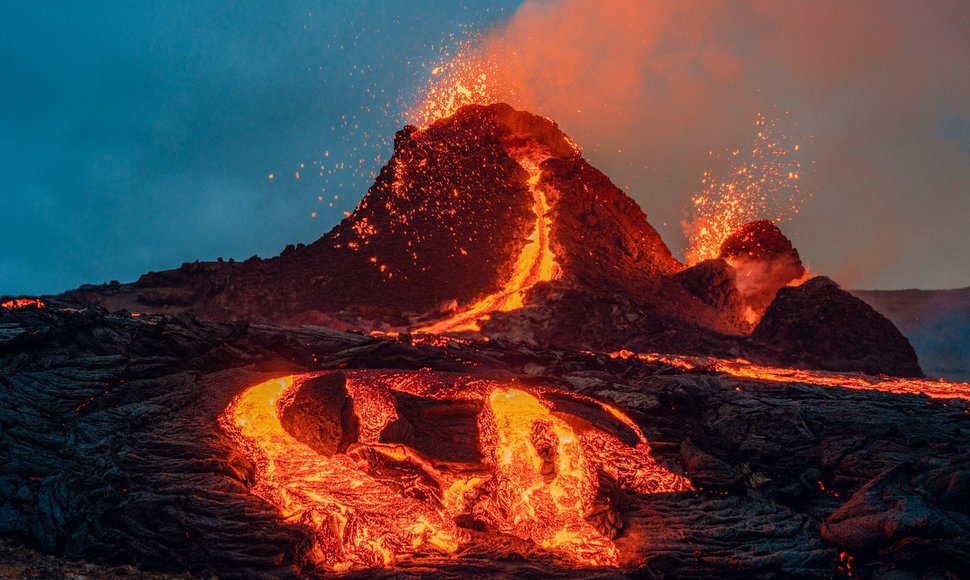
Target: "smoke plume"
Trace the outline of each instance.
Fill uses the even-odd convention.
[[[553,118],[580,144],[588,158],[638,201],[675,253],[683,251],[685,240],[678,226],[711,161],[710,156],[750,141],[758,113],[792,119],[788,131],[801,141],[802,162],[810,168],[801,185],[816,197],[790,224],[781,224],[816,271],[851,277],[851,283],[866,287],[950,287],[970,284],[970,236],[964,220],[970,211],[970,80],[965,67],[970,60],[970,5],[960,2],[809,1],[677,2],[625,0],[597,4],[578,0],[530,0],[484,41],[490,60],[502,63],[499,75],[516,105]],[[882,243],[869,243],[888,231],[895,242],[891,259],[886,259]]]

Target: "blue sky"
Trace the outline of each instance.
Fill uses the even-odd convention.
[[[16,3],[6,6],[0,38],[0,137],[0,196],[0,294],[49,293],[114,279],[132,281],[143,272],[176,267],[184,261],[276,256],[287,243],[314,241],[354,208],[369,185],[370,176],[390,154],[389,142],[407,105],[428,74],[422,65],[441,58],[442,41],[488,27],[517,5],[512,2],[469,7],[451,2],[193,2],[125,3]],[[313,161],[344,162],[344,169],[321,177]]]

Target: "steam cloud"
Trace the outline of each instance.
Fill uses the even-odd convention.
[[[799,124],[788,129],[801,144],[802,164],[810,169],[801,185],[815,197],[792,222],[781,225],[816,272],[832,274],[846,287],[952,287],[970,285],[970,234],[964,217],[970,213],[970,63],[970,5],[962,2],[905,3],[868,0],[849,4],[837,1],[672,2],[628,0],[601,3],[530,0],[486,39],[487,53],[504,63],[502,82],[514,87],[517,105],[551,117],[580,144],[586,155],[621,187],[627,186],[676,254],[686,244],[678,225],[691,195],[699,190],[702,171],[712,168],[710,155],[750,142],[756,113],[788,117]]]

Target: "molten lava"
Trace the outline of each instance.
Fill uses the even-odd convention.
[[[489,395],[486,410],[479,419],[486,460],[494,468],[493,493],[476,506],[475,516],[503,532],[534,541],[544,548],[557,551],[579,563],[602,565],[616,565],[618,552],[614,545],[585,520],[592,507],[597,488],[595,472],[587,462],[581,441],[571,427],[554,415],[534,397],[520,390],[498,388]]]
[[[743,359],[722,359],[711,357],[665,355],[653,353],[635,353],[624,350],[609,354],[615,358],[628,358],[632,357],[649,362],[663,362],[687,371],[702,369],[728,374],[737,377],[761,380],[880,391],[898,394],[924,394],[933,398],[946,400],[958,398],[970,401],[970,383],[952,382],[943,380],[915,379],[818,370],[806,370],[765,366],[753,364]]]
[[[463,377],[447,379],[428,372],[354,371],[346,373],[348,394],[361,427],[359,442],[327,458],[286,431],[281,420],[303,383],[324,373],[313,373],[273,379],[247,389],[229,404],[219,423],[256,467],[256,482],[251,492],[276,506],[284,519],[311,529],[315,543],[311,556],[317,565],[332,570],[390,565],[401,558],[424,552],[456,553],[473,537],[455,523],[457,518],[471,517],[492,530],[530,540],[568,562],[578,565],[617,565],[618,550],[611,540],[586,519],[603,500],[598,497],[600,477],[610,477],[621,487],[636,493],[688,490],[691,483],[654,462],[640,429],[620,411],[585,397],[558,391],[527,390],[496,382]],[[399,416],[393,392],[442,400],[473,401],[482,406],[476,421],[484,464],[470,457],[467,463],[438,461],[404,445],[378,442],[385,424]],[[604,420],[614,417],[634,431],[640,442],[632,448],[607,429],[558,411],[543,393],[602,408]]]
[[[302,375],[271,380],[250,388],[233,401],[221,418],[221,424],[256,466],[256,483],[251,491],[277,507],[285,520],[306,526],[314,530],[317,542],[316,559],[321,565],[332,570],[391,565],[398,557],[429,549],[445,553],[454,552],[464,537],[452,520],[426,503],[399,494],[361,470],[347,454],[324,457],[286,432],[279,421],[280,409],[300,383],[313,375]]]
[[[34,298],[25,298],[23,299],[15,299],[6,301],[0,304],[0,308],[24,308],[28,307],[45,308],[45,304],[42,300]]]
[[[555,280],[561,274],[551,247],[550,237],[551,227],[549,215],[550,208],[545,193],[539,183],[542,177],[541,163],[551,155],[540,145],[533,144],[525,147],[510,148],[509,154],[528,174],[527,184],[534,200],[533,211],[536,217],[532,232],[516,260],[511,277],[501,289],[485,297],[445,319],[416,330],[416,332],[436,334],[478,330],[478,320],[486,317],[493,312],[514,310],[523,306],[526,293],[538,282]]]

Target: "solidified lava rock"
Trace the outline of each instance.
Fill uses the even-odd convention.
[[[757,220],[746,224],[734,232],[722,242],[719,257],[726,259],[745,257],[753,259],[769,259],[779,255],[790,255],[800,264],[800,260],[798,252],[775,224],[769,220]]]
[[[346,378],[340,373],[331,373],[305,382],[281,415],[281,423],[289,433],[322,455],[329,456],[345,449],[357,440],[357,420],[352,410],[353,400],[349,398],[345,384]]]
[[[752,342],[758,350],[753,355],[754,359],[780,366],[803,366],[809,368],[833,370],[852,370],[875,374],[883,373],[903,377],[923,377],[915,352],[909,342],[891,322],[864,302],[843,290],[829,278],[820,275],[798,286],[782,288],[751,335]]]
[[[594,350],[604,352],[626,349],[642,352],[666,352],[703,355],[740,356],[743,337],[737,336],[737,327],[717,310],[691,294],[669,277],[654,278],[650,294],[652,299],[639,303],[620,293],[567,288],[552,284],[536,290],[533,304],[510,312],[497,312],[481,325],[483,334],[489,338],[511,340],[547,347]]]
[[[225,578],[313,576],[314,569],[299,567],[311,531],[286,522],[273,507],[252,493],[255,467],[227,438],[216,421],[233,397],[249,387],[282,374],[333,369],[425,369],[438,377],[485,377],[553,387],[609,403],[633,419],[649,441],[653,458],[675,470],[680,464],[701,491],[632,496],[604,487],[616,520],[614,541],[622,553],[619,570],[568,569],[532,543],[509,536],[469,529],[472,543],[457,556],[419,555],[385,571],[359,570],[350,577],[425,575],[460,577],[469,575],[725,577],[839,577],[840,552],[851,555],[853,571],[860,578],[888,576],[959,577],[970,561],[970,459],[967,455],[967,399],[936,400],[923,396],[740,378],[582,352],[533,348],[501,341],[453,341],[445,348],[317,328],[206,322],[190,314],[137,317],[53,304],[43,309],[0,310],[0,534],[51,554],[117,565]],[[410,442],[425,453],[467,457],[476,409],[464,404],[403,395],[397,398],[400,415],[413,426]],[[306,394],[323,399],[331,425],[346,397],[338,373],[307,386]],[[632,443],[624,427],[592,408],[576,416],[598,423]],[[562,410],[574,415],[581,409],[564,395]],[[435,448],[441,432],[451,440]]]
[[[777,291],[792,281],[804,276],[805,272],[798,253],[787,238],[775,224],[767,220],[758,220],[744,225],[725,239],[721,246],[719,256],[735,268],[736,285],[748,307],[757,314],[763,313],[775,296]]]
[[[739,325],[744,315],[744,301],[737,287],[736,280],[736,270],[723,259],[715,259],[703,261],[678,273],[674,277],[687,291],[726,316]]]

